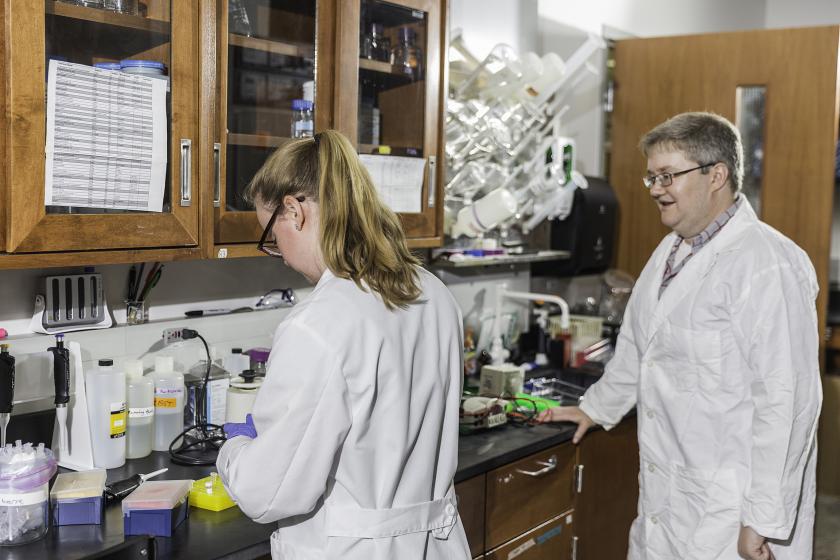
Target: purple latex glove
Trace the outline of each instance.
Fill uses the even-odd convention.
[[[223,427],[227,438],[231,439],[236,436],[245,436],[253,439],[257,437],[257,432],[253,422],[252,415],[247,413],[245,423],[225,423]]]

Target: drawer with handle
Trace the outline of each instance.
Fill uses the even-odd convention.
[[[526,458],[491,471],[487,475],[485,543],[487,549],[492,549],[559,515],[573,507],[573,479],[576,454],[574,446],[569,442],[532,455]]]

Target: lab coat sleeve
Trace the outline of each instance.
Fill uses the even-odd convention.
[[[795,523],[805,467],[813,446],[822,396],[819,376],[817,319],[815,306],[816,280],[809,262],[803,256],[801,264],[780,263],[753,276],[741,300],[734,307],[737,313],[733,322],[736,342],[749,365],[747,376],[753,405],[751,471],[742,506],[741,522],[765,537],[785,540],[790,536]]]
[[[253,417],[257,432],[257,438],[235,437],[224,444],[217,459],[217,468],[230,494],[245,514],[260,523],[267,523],[312,511],[324,493],[339,450],[350,427],[350,408],[347,386],[336,353],[313,328],[297,320],[278,328],[267,374],[254,405]]]
[[[580,407],[593,421],[608,430],[612,429],[636,404],[638,391],[639,367],[638,353],[633,331],[633,313],[634,303],[631,298],[622,321],[622,327],[618,337],[614,356],[608,363],[601,379],[590,387],[586,392]]]

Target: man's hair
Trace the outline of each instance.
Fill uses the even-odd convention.
[[[648,157],[655,151],[664,149],[680,151],[687,158],[700,164],[724,163],[728,169],[730,186],[735,195],[741,190],[743,175],[743,149],[738,129],[728,120],[716,114],[707,112],[689,112],[677,115],[658,125],[642,137],[638,148]],[[701,170],[704,174],[708,172],[708,168]]]

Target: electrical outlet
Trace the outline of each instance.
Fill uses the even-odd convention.
[[[162,338],[165,345],[169,345],[174,343],[184,341],[183,332],[183,328],[168,328],[163,330]]]

